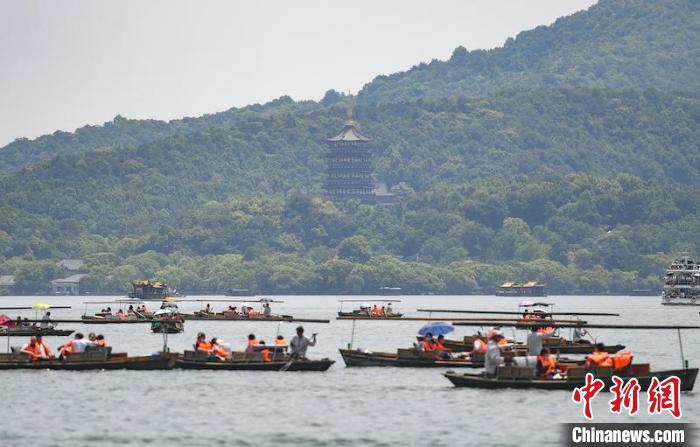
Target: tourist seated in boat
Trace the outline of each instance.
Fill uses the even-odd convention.
[[[472,353],[486,354],[487,350],[487,340],[480,331],[473,337],[472,348]]]
[[[437,346],[434,339],[433,340],[433,335],[430,331],[424,336],[421,347],[423,351],[430,352],[435,351],[437,350]]]
[[[216,358],[216,360],[226,361],[230,356],[231,354],[225,350],[223,346],[221,341],[215,337],[211,339],[211,356]]]
[[[296,336],[291,339],[290,346],[290,354],[292,357],[304,360],[306,359],[306,353],[309,346],[315,346],[317,339],[317,334],[312,334],[312,338],[310,339],[304,335],[304,330],[303,326],[299,326],[296,330]]]
[[[246,353],[250,353],[255,352],[255,348],[259,343],[254,334],[249,334],[247,343],[245,351]]]
[[[385,312],[386,316],[391,316],[395,313],[393,313],[392,303],[391,302],[387,303],[387,304]]]
[[[110,315],[110,316],[112,315],[112,311],[111,307],[107,307],[104,311],[105,315]]]
[[[205,313],[211,314],[213,313],[213,309],[211,305],[208,302],[204,310]]]
[[[86,348],[93,344],[88,340],[84,339],[84,335],[81,333],[75,333],[74,338],[69,340],[60,347],[60,358],[64,358],[74,353],[81,353],[85,352]]]
[[[380,317],[385,316],[385,311],[384,309],[379,307],[376,305],[374,305],[371,310],[371,316],[376,317]]]
[[[588,331],[585,328],[581,327],[577,327],[573,329],[572,340],[575,343],[590,343],[589,341],[584,339],[584,337],[588,335]]]
[[[32,361],[37,361],[43,359],[53,359],[54,356],[47,344],[43,340],[42,335],[37,335],[31,337],[30,341],[23,345],[20,352],[30,355]]]
[[[271,315],[271,308],[269,304],[270,303],[264,303],[263,306],[263,315],[266,317],[270,317]]]
[[[264,360],[262,361],[267,363],[272,362],[272,356],[270,351],[265,345],[265,341],[260,339],[259,344],[260,345],[264,347],[258,351],[262,354],[263,359]]]
[[[201,332],[197,334],[197,338],[194,345],[194,351],[203,351],[208,353],[212,353],[212,346],[211,342],[207,341],[204,333]]]
[[[538,378],[547,379],[553,378],[555,375],[559,373],[557,364],[555,360],[552,356],[548,348],[542,348],[541,353],[537,356],[536,373]]]
[[[117,313],[117,318],[120,320],[127,320],[128,318],[125,312],[121,309],[119,309],[119,311]]]
[[[286,339],[282,335],[278,335],[273,343],[277,346],[287,347],[288,345],[288,343]]]
[[[497,368],[503,364],[503,359],[499,345],[499,341],[505,337],[499,331],[494,331],[491,336],[487,344],[487,349],[484,362],[485,370],[486,375],[495,375]]]
[[[585,364],[586,367],[594,366],[605,367],[613,367],[613,362],[608,352],[606,352],[604,345],[601,343],[597,343],[594,347],[593,352],[586,357]]]
[[[108,347],[108,343],[107,343],[105,338],[104,335],[100,334],[99,333],[96,337],[94,342],[93,343],[95,346],[106,347],[104,348]]]
[[[444,345],[445,341],[444,335],[439,335],[435,343],[436,350],[438,358],[442,359],[446,359],[450,358],[450,354],[451,350]]]
[[[130,315],[135,315],[134,308],[134,306],[130,304],[127,310],[127,314]]]
[[[91,332],[91,333],[88,334],[88,340],[92,343],[94,344],[96,340],[96,334]]]

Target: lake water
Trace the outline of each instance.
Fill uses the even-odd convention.
[[[326,373],[207,371],[0,371],[0,445],[65,446],[151,445],[156,446],[247,446],[270,445],[325,446],[376,446],[411,445],[451,446],[560,445],[559,422],[584,422],[580,407],[572,403],[570,392],[456,389],[435,369],[385,368],[346,368],[337,350],[350,341],[352,322],[335,320],[339,297],[323,296],[277,297],[286,303],[274,305],[272,311],[302,317],[331,319],[331,324],[305,324],[307,334],[319,332],[319,344],[309,350],[309,357],[329,357],[338,361]],[[639,324],[700,324],[698,308],[661,306],[659,297],[595,296],[549,296],[546,301],[556,303],[555,311],[596,311],[621,313],[621,317],[587,317],[588,322]],[[674,369],[682,366],[676,331],[594,330],[592,335],[607,343],[622,343],[635,353],[635,362],[652,362],[652,369]],[[278,331],[278,323],[186,321],[186,332],[168,337],[172,352],[190,348],[198,331],[223,339],[240,351],[249,332],[271,342]],[[356,326],[355,347],[378,351],[410,346],[422,322],[360,322]],[[162,336],[150,333],[148,325],[87,326],[79,324],[62,324],[58,327],[102,332],[116,351],[135,355],[156,352],[162,345]],[[418,307],[516,310],[519,299],[488,296],[404,296],[395,310],[415,315]],[[85,297],[0,297],[0,306],[23,306],[36,302],[74,306],[69,310],[52,310],[54,318],[77,318],[83,313]],[[672,422],[670,415],[643,415],[646,399],[641,395],[642,410],[637,416],[612,415],[607,411],[607,392],[594,401],[595,422]],[[695,367],[700,361],[697,331],[685,331],[683,339],[686,359]],[[700,401],[695,393],[682,395],[683,421],[695,421],[700,414]],[[288,338],[293,335],[295,324],[281,323],[280,332]],[[67,337],[48,337],[50,348],[56,348]],[[459,337],[473,332],[474,328],[460,327],[451,335]],[[34,311],[0,311],[6,313],[34,318]],[[181,311],[198,310],[198,303],[182,303]],[[25,338],[11,337],[12,346],[23,344]],[[111,300],[119,297],[88,297],[90,301]],[[6,339],[0,338],[0,352],[5,350]],[[89,311],[99,310],[100,305],[91,305]],[[216,310],[225,304],[212,302]]]

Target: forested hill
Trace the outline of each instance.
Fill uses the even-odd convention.
[[[475,179],[579,172],[608,177],[623,171],[660,184],[700,185],[700,153],[696,150],[700,135],[697,119],[700,114],[700,100],[655,92],[640,93],[573,89],[505,93],[486,99],[397,104],[357,109],[364,131],[376,140],[378,149],[374,158],[378,178],[419,191],[438,183],[459,183]],[[342,107],[331,107],[304,114],[275,115],[243,122],[239,126],[172,136],[136,147],[109,149],[57,157],[0,179],[0,228],[19,238],[32,239],[39,222],[46,222],[46,229],[62,228],[73,233],[118,234],[155,231],[164,220],[178,219],[207,201],[266,194],[285,195],[293,190],[319,196],[325,167],[323,141],[342,127]]]
[[[283,97],[262,105],[254,105],[241,108],[233,108],[226,111],[194,118],[186,118],[168,121],[127,119],[118,115],[111,121],[99,126],[85,126],[73,132],[60,131],[34,139],[20,138],[0,149],[0,176],[13,172],[31,164],[57,156],[87,152],[91,150],[112,147],[134,147],[179,134],[185,134],[219,128],[228,128],[242,121],[262,118],[272,114],[302,112],[318,106],[316,102],[310,101],[296,102],[288,97]]]
[[[360,103],[388,102],[421,98],[440,98],[458,95],[473,97],[485,96],[503,89],[538,86],[569,86],[603,88],[653,88],[667,91],[680,90],[700,92],[700,79],[698,72],[700,61],[700,50],[697,43],[700,32],[700,3],[696,0],[603,0],[589,9],[557,20],[553,25],[522,32],[514,39],[508,39],[503,47],[490,50],[468,51],[461,47],[455,50],[451,59],[444,62],[436,60],[428,64],[421,64],[405,72],[377,77],[359,93]]]
[[[589,9],[561,19],[551,26],[542,26],[508,40],[502,49],[467,51],[459,47],[449,61],[423,64],[406,72],[376,78],[363,89],[358,98],[360,104],[399,102],[410,102],[418,99],[491,96],[495,93],[534,87],[581,87],[675,91],[699,93],[698,65],[700,58],[697,37],[700,33],[700,2],[692,0],[670,0],[661,2],[638,0],[604,0]],[[137,146],[174,135],[205,131],[210,128],[227,128],[246,120],[268,115],[304,112],[327,106],[342,98],[332,90],[319,104],[311,101],[296,103],[285,97],[265,105],[257,105],[199,117],[165,122],[150,120],[127,120],[119,117],[103,126],[87,126],[73,133],[59,132],[32,140],[20,139],[0,149],[0,176],[38,161],[60,155],[80,153],[103,147]]]

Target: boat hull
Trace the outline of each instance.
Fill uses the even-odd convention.
[[[38,335],[45,336],[67,336],[72,334],[74,330],[45,329],[45,330],[30,328],[10,328],[7,330],[0,330],[0,336],[34,336]]]
[[[557,390],[571,390],[585,385],[585,378],[571,379],[540,379],[518,378],[506,378],[486,377],[481,374],[468,374],[449,371],[443,374],[455,387],[491,389],[503,389],[507,388],[524,389]],[[642,389],[647,389],[653,376],[663,380],[671,376],[678,376],[681,380],[681,391],[692,391],[698,374],[698,368],[651,372],[646,376],[636,376]],[[605,384],[605,389],[609,389],[613,385],[612,378],[601,378]],[[620,377],[625,379],[634,377],[621,375]]]
[[[169,370],[175,368],[176,356],[169,354],[161,354],[157,356],[116,357],[105,361],[90,361],[72,362],[68,360],[42,360],[35,362],[0,362],[0,370],[13,370],[20,369],[43,370],[69,370],[73,371],[92,370]]]
[[[591,343],[576,343],[568,342],[565,344],[544,344],[552,353],[567,354],[589,354],[593,352],[595,345]],[[445,340],[445,346],[455,352],[468,352],[472,350],[472,345],[473,344],[455,340]],[[605,345],[605,351],[609,353],[616,353],[624,349],[624,345],[617,344],[617,345]],[[519,350],[527,350],[526,345],[522,344],[515,346]]]
[[[147,319],[131,319],[121,320],[117,318],[106,318],[98,317],[82,316],[81,319],[84,324],[138,324],[149,323],[153,320]]]
[[[280,371],[287,365],[288,361],[258,362],[206,361],[186,360],[179,358],[176,363],[176,369],[202,370],[255,371]],[[322,372],[327,370],[333,365],[334,361],[329,359],[322,359],[320,360],[307,360],[305,361],[297,360],[293,362],[287,367],[286,371],[313,371]]]
[[[340,349],[340,353],[347,367],[400,367],[423,368],[478,368],[483,367],[483,362],[473,362],[465,360],[440,360],[428,358],[403,358],[395,353],[386,353],[376,352],[368,353],[354,350]]]

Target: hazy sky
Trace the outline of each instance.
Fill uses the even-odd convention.
[[[19,137],[34,137],[60,129],[71,131],[86,124],[100,124],[120,114],[126,117],[168,119],[198,115],[269,100],[287,94],[296,99],[320,99],[327,89],[356,92],[375,76],[404,70],[420,62],[447,58],[459,44],[469,49],[500,47],[508,37],[590,6],[595,0],[496,0],[382,1],[378,0],[180,1],[168,0],[70,1],[0,0],[0,146]]]

